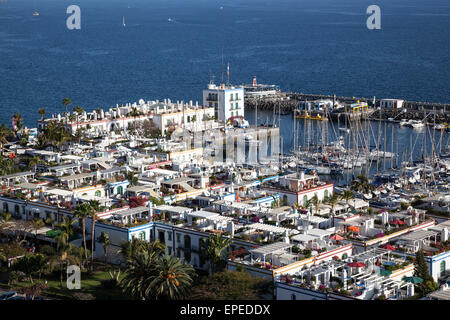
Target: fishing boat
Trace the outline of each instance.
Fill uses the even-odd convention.
[[[441,123],[443,124],[438,124],[433,127],[433,129],[438,130],[444,130],[448,128],[450,126],[446,123]]]
[[[410,127],[415,128],[420,128],[424,127],[424,123],[421,121],[415,120],[411,120],[409,124]]]
[[[327,118],[323,117],[320,115],[319,114],[314,116],[309,114],[307,111],[303,111],[302,113],[296,116],[297,119],[314,120],[325,121],[329,120]]]
[[[168,22],[173,22],[174,20],[172,18],[168,18]]]
[[[39,12],[35,11],[33,12],[33,16],[39,16]]]
[[[401,126],[407,126],[409,125],[411,121],[410,120],[402,119],[399,124]]]
[[[350,129],[348,128],[340,128],[337,130],[342,131],[348,133],[350,133]]]

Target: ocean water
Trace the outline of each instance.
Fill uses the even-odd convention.
[[[216,0],[82,0],[76,2],[64,0],[0,0],[0,122],[11,124],[11,114],[21,112],[27,126],[34,127],[39,116],[37,110],[44,107],[49,114],[66,110],[61,103],[62,98],[69,97],[74,105],[81,105],[87,110],[146,99],[201,100],[201,90],[213,77],[217,83],[223,78],[223,64],[230,63],[232,84],[249,83],[255,74],[261,83],[278,84],[283,90],[356,96],[405,98],[412,100],[450,102],[450,3],[446,0]],[[75,3],[81,7],[81,30],[67,30],[66,25],[66,7]],[[375,3],[381,7],[381,30],[366,29],[367,7]],[[36,8],[40,14],[37,18],[31,14]],[[126,27],[122,27],[123,16],[126,20]]]

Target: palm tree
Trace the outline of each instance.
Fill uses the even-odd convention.
[[[20,133],[22,131],[23,125],[23,119],[20,113],[15,113],[13,116],[16,129],[16,137],[19,138],[18,133]]]
[[[333,226],[334,226],[335,208],[335,207],[339,200],[339,196],[335,193],[333,193],[333,194],[328,200],[329,205],[330,203],[331,209],[331,214],[333,218]]]
[[[0,127],[0,145],[1,153],[0,155],[3,156],[4,152],[4,144],[8,144],[7,137],[11,136],[11,131],[6,125],[2,124]]]
[[[64,217],[62,222],[59,225],[59,226],[63,231],[67,233],[68,236],[71,236],[74,232],[74,226],[75,220],[71,219],[73,218],[68,216],[66,217]]]
[[[37,166],[40,164],[45,163],[42,159],[37,156],[35,156],[30,158],[29,157],[28,164],[28,168],[31,169],[33,168],[35,173],[37,170]]]
[[[60,266],[60,286],[62,290],[63,284],[63,266],[67,266],[70,264],[75,264],[80,265],[80,260],[76,254],[74,254],[72,245],[65,242],[67,235],[62,234],[66,232],[62,232],[57,240],[58,241],[57,246],[57,253],[49,259],[49,267],[52,272],[56,266]]]
[[[164,253],[166,248],[164,244],[158,240],[150,242],[136,238],[134,238],[127,242],[122,242],[120,245],[121,249],[118,251],[125,257],[126,261],[130,263],[135,255],[142,252],[150,252],[159,256],[160,256]]]
[[[2,219],[0,221],[0,234],[4,228],[9,220],[11,220],[12,216],[12,214],[8,212],[5,212],[0,215]]]
[[[130,270],[120,284],[125,293],[140,299],[181,299],[186,297],[193,282],[195,272],[192,266],[182,263],[179,258],[169,256],[157,257],[156,253],[142,252],[133,257],[130,267]]]
[[[39,115],[41,116],[41,120],[44,120],[45,115],[46,111],[45,108],[42,108],[38,110]]]
[[[110,239],[108,234],[104,232],[102,232],[98,238],[99,239],[97,239],[102,246],[104,251],[105,261],[106,263],[107,259],[107,249],[108,247],[111,243]]]
[[[64,98],[62,99],[62,103],[66,108],[66,114],[70,113],[68,111],[68,107],[71,103],[71,100],[68,98]]]
[[[318,212],[319,207],[320,203],[319,199],[316,193],[308,202],[308,206],[313,205],[315,209],[315,214],[319,213]]]
[[[86,203],[82,203],[82,204],[76,207],[73,213],[74,217],[78,218],[79,221],[81,221],[82,229],[83,241],[85,257],[86,261],[88,261],[87,251],[86,234],[86,228],[85,224],[86,218],[91,216],[91,207]]]
[[[84,108],[80,106],[75,106],[73,110],[73,112],[77,114],[77,123],[78,125],[79,117],[84,111]]]
[[[162,298],[172,300],[182,299],[187,296],[195,275],[195,271],[193,267],[187,264],[180,262],[182,261],[178,258],[166,255],[156,261],[155,272],[156,270],[156,276],[151,284],[153,288],[152,292],[155,296],[156,299]]]
[[[41,219],[36,219],[32,221],[32,226],[33,230],[35,233],[35,239],[36,243],[38,242],[37,235],[38,230],[40,230],[45,224],[43,220]]]
[[[131,185],[136,186],[138,183],[138,179],[139,179],[135,172],[133,171],[129,171],[131,172],[127,172],[127,180],[129,181]]]
[[[62,145],[70,138],[70,135],[66,128],[62,123],[58,123],[57,121],[50,121],[45,128],[43,132],[43,136],[45,141],[49,143],[58,147],[58,150],[60,150]]]
[[[210,235],[209,239],[202,239],[202,243],[203,249],[201,251],[204,255],[206,259],[208,259],[210,263],[209,266],[209,273],[212,274],[222,259],[225,250],[231,243],[231,239],[223,237],[219,234],[213,234],[215,235]]]
[[[91,271],[93,268],[94,257],[95,243],[94,235],[95,233],[95,224],[97,217],[97,212],[101,211],[102,207],[100,205],[99,201],[95,200],[90,200],[88,203],[91,209],[90,213],[91,213],[90,217],[91,217],[91,264]]]
[[[341,199],[345,200],[347,205],[348,205],[349,200],[354,198],[354,193],[350,190],[345,190],[341,196]]]

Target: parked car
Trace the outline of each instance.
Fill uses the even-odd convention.
[[[0,300],[7,300],[14,297],[18,295],[16,291],[10,291],[6,292],[0,295]]]
[[[27,298],[22,296],[17,295],[15,296],[14,296],[10,298],[6,299],[7,301],[16,300],[30,300],[28,299]]]

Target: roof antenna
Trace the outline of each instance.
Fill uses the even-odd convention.
[[[227,67],[227,86],[231,85],[230,84],[230,66],[228,62]]]
[[[224,62],[223,51],[223,47],[222,50],[222,67],[221,80],[221,84],[225,83],[224,82]]]

